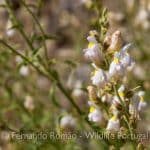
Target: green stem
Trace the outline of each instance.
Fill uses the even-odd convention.
[[[118,98],[123,108],[127,118],[129,117],[128,111],[124,102],[121,98],[118,92],[117,87],[118,86],[114,85],[113,86],[114,91]]]
[[[34,50],[34,48],[31,41],[29,39],[20,25],[21,23],[20,22],[16,17],[13,10],[12,11],[11,5],[9,1],[10,0],[6,0],[6,3],[9,14],[11,14],[11,15],[13,18],[16,24],[15,25],[19,26],[16,28],[20,33],[25,40],[31,50]]]
[[[46,46],[46,42],[45,33],[38,19],[34,14],[29,8],[26,3],[22,0],[21,1],[21,2],[28,12],[30,13],[34,20],[37,24],[42,34],[42,39],[45,52],[46,59],[48,60],[48,51]]]
[[[47,73],[45,70],[45,72],[43,71],[37,66],[29,59],[25,56],[17,51],[12,47],[2,40],[0,40],[0,44],[1,43],[5,46],[9,48],[9,50],[10,50],[17,55],[18,55],[27,62],[40,73],[49,79],[54,82],[56,82],[56,84],[61,91],[65,96],[71,103],[75,108],[80,115],[81,115],[83,114],[79,107],[77,105],[74,101],[73,99],[64,87],[60,81],[57,81],[51,72]]]

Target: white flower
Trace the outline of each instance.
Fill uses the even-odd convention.
[[[93,76],[91,77],[92,83],[92,84],[97,86],[100,87],[104,87],[106,85],[107,81],[107,76],[105,72],[101,69],[96,69]]]
[[[103,119],[101,110],[97,108],[94,107],[90,107],[90,112],[88,116],[89,120],[90,121],[98,123],[102,123]]]
[[[113,99],[113,104],[112,102],[113,105],[120,104],[120,100],[119,100],[118,96],[114,96]]]
[[[145,109],[147,105],[147,104],[144,99],[145,92],[143,91],[139,91],[138,95],[140,99],[140,101],[138,107],[138,111],[141,111]]]
[[[143,91],[139,91],[138,94],[139,97],[142,98],[145,96],[145,92]]]
[[[89,116],[88,114],[89,121],[95,122],[101,124],[102,124],[104,120],[103,117],[102,113],[99,107],[100,106],[98,106],[92,101],[88,101],[89,107],[90,105]]]
[[[114,132],[118,132],[120,128],[120,122],[118,118],[116,117],[118,116],[114,116],[108,121],[107,128],[105,128],[109,131]]]
[[[13,21],[9,20],[7,22],[6,29],[6,33],[8,37],[10,37],[14,36],[15,32],[16,32],[15,29],[12,29],[12,25],[13,27],[12,22]]]
[[[25,98],[24,105],[25,108],[32,111],[32,109],[33,111],[35,107],[33,99],[31,96],[27,95]]]
[[[119,111],[118,110],[114,104],[112,104],[110,108],[110,110],[114,116],[118,116],[119,115]]]
[[[129,44],[127,44],[123,47],[119,53],[120,55],[120,61],[123,65],[125,69],[129,67],[132,67],[134,64],[134,62],[132,58],[127,51],[129,50],[132,45],[130,42]]]
[[[138,107],[138,111],[142,111],[143,110],[147,107],[147,103],[144,101],[140,101]]]
[[[72,93],[72,95],[76,97],[80,97],[80,96],[84,95],[83,90],[81,90],[82,86],[82,85],[81,81],[77,80],[79,81],[76,81],[76,83]]]
[[[103,55],[101,51],[100,50],[99,44],[98,43],[93,35],[91,35],[87,37],[88,42],[89,40],[88,48],[83,50],[84,52],[85,58],[86,58],[92,61],[97,65],[99,65],[103,59]]]
[[[18,64],[22,62],[23,61],[21,57],[20,56],[16,56],[15,59],[16,63]]]
[[[74,119],[71,115],[65,115],[67,116],[63,116],[60,121],[60,127],[66,129],[64,128],[69,128],[67,127],[71,128],[70,127],[73,128],[75,127],[76,123],[75,117]]]
[[[126,45],[122,48],[120,52],[115,52],[114,57],[114,58],[111,64],[110,63],[109,74],[110,78],[112,77],[116,77],[125,75],[126,71],[130,69],[131,70],[133,68],[134,64],[133,60],[129,54],[128,55],[127,51],[131,46],[131,44],[128,44]]]
[[[125,90],[125,86],[123,85],[122,84],[118,90],[119,95],[122,100],[123,100],[125,96],[124,92]]]
[[[28,66],[21,66],[21,67],[19,71],[20,75],[25,76],[27,76],[29,74],[29,70]]]
[[[139,99],[137,94],[134,94],[134,95],[130,102],[129,107],[129,112],[130,114],[135,116],[138,117],[138,111]]]
[[[114,58],[111,64],[110,65],[109,72],[109,76],[110,78],[114,77],[123,76],[124,74],[124,67],[120,61],[119,57],[119,53],[117,51],[114,55]]]

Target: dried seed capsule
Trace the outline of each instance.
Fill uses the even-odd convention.
[[[98,99],[97,101],[97,97],[96,88],[92,86],[88,86],[87,88],[89,96],[89,98],[92,102],[93,101],[97,103]]]

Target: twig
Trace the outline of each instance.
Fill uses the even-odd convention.
[[[34,14],[29,8],[26,3],[22,0],[20,1],[29,13],[30,13],[34,20],[37,24],[42,34],[42,39],[45,52],[46,59],[48,60],[48,52],[47,48],[46,43],[45,33],[38,19]]]

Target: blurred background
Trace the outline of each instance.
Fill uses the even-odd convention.
[[[2,128],[0,131],[0,150],[27,149],[62,149],[62,144],[64,149],[102,149],[98,141],[89,141],[85,138],[76,141],[64,142],[52,142],[34,141],[30,142],[26,141],[13,141],[6,135],[10,132],[2,126],[6,125],[15,131],[38,129],[44,130],[46,129],[51,130],[56,129],[57,121],[62,114],[73,112],[70,104],[57,88],[54,83],[52,83],[46,78],[36,72],[32,67],[28,66],[17,56],[12,53],[4,47],[0,45],[0,125]],[[96,14],[92,7],[92,0],[27,0],[25,1],[37,16],[39,21],[44,29],[45,33],[51,37],[45,42],[48,50],[48,57],[51,61],[51,66],[57,70],[61,79],[66,87],[70,90],[77,103],[84,112],[88,111],[87,101],[88,97],[85,89],[90,82],[90,75],[91,69],[88,62],[83,58],[83,50],[86,46],[87,42],[86,38],[89,33],[89,31],[95,29]],[[133,43],[133,49],[131,53],[136,62],[133,73],[129,75],[129,84],[132,87],[141,86],[141,89],[146,90],[146,99],[149,104],[150,96],[150,73],[149,69],[150,61],[150,9],[150,0],[98,0],[101,8],[108,7],[108,13],[109,29],[107,35],[111,34],[116,30],[120,30],[125,43]],[[9,13],[3,5],[5,5],[5,0],[0,0],[0,37],[5,39],[22,54],[30,55],[30,51],[27,45],[16,29],[10,27],[12,26]],[[22,5],[19,0],[12,0],[14,14],[22,24],[25,32],[29,37],[39,35],[39,30],[35,25],[35,23],[32,17]],[[144,121],[139,124],[139,130],[144,132],[146,131],[150,131],[150,118],[149,120],[150,112],[148,108],[143,116]],[[80,131],[86,127],[79,118],[77,126],[77,130]],[[41,43],[38,41],[41,39],[35,39],[34,43],[35,47],[39,47]],[[149,146],[149,141],[146,139],[145,143]],[[40,51],[40,55],[43,56],[43,51]],[[130,146],[128,144],[125,149]]]

